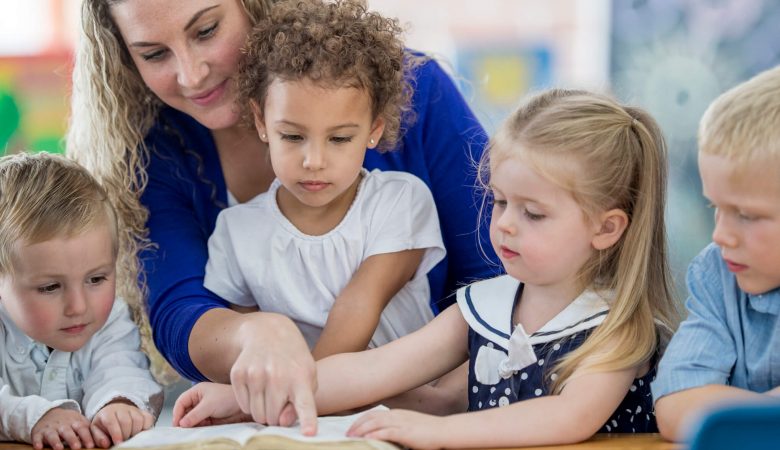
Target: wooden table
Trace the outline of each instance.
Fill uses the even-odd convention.
[[[658,434],[618,435],[611,435],[601,434],[595,436],[586,442],[570,445],[535,447],[528,447],[523,450],[579,450],[596,449],[617,450],[621,449],[630,450],[683,450],[686,446],[679,444],[675,444],[663,441]],[[0,450],[29,450],[33,448],[29,445],[16,443],[0,443]]]

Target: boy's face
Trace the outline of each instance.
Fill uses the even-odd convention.
[[[14,252],[14,273],[0,276],[0,299],[9,316],[22,331],[36,341],[55,349],[70,352],[78,350],[104,325],[112,308],[115,295],[115,258],[112,246],[112,234],[109,226],[101,224],[73,237],[58,237],[45,241],[28,245],[22,242]]]
[[[729,270],[734,273],[741,289],[751,294],[761,294],[780,286],[780,176],[773,165],[756,163],[738,166],[727,157],[699,153],[699,167],[703,185],[703,194],[715,208],[715,226],[712,239],[721,248],[722,256]]]

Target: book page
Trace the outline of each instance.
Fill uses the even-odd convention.
[[[331,416],[318,418],[318,434],[310,437],[302,434],[297,423],[291,427],[267,426],[255,423],[244,423],[191,428],[169,427],[155,427],[140,433],[115,448],[191,448],[195,447],[213,449],[243,447],[251,439],[251,443],[248,447],[253,449],[268,448],[315,448],[320,447],[343,448],[352,447],[356,448],[397,449],[394,445],[385,442],[346,437],[346,432],[352,424],[362,413],[348,416]],[[385,406],[377,406],[372,410],[387,410]],[[338,444],[334,447],[328,444]]]

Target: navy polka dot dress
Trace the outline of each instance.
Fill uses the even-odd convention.
[[[608,306],[601,296],[592,291],[585,291],[565,309],[530,337],[519,327],[512,333],[511,315],[523,286],[516,280],[506,275],[474,284],[458,290],[458,303],[462,313],[469,326],[469,410],[474,411],[500,406],[549,394],[549,381],[556,379],[556,374],[550,372],[560,358],[581,345],[591,333],[606,317]],[[654,367],[645,376],[635,379],[627,394],[615,412],[599,431],[613,433],[657,432],[650,385],[655,375]]]

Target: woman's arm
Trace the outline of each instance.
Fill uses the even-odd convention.
[[[437,378],[456,367],[468,358],[467,349],[468,328],[457,306],[452,306],[419,330],[375,349],[354,353],[340,354],[328,357],[317,363],[317,381],[319,388],[316,393],[317,411],[322,415],[366,405],[412,389]]]
[[[335,300],[322,333],[312,352],[316,360],[335,354],[365,350],[378,325],[382,312],[389,301],[412,279],[423,257],[424,249],[415,249],[370,256],[362,263],[348,284]]]

